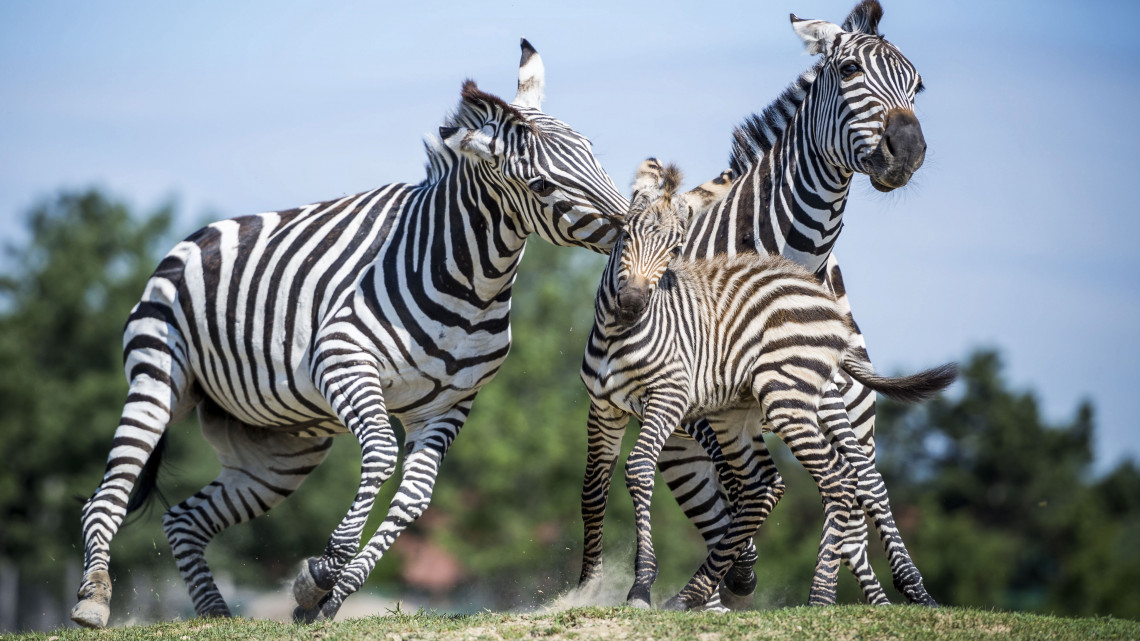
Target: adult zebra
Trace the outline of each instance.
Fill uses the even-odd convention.
[[[427,178],[418,185],[394,184],[354,196],[287,211],[231,219],[208,225],[176,246],[159,265],[125,326],[124,361],[130,388],[102,482],[82,511],[85,573],[71,618],[84,626],[105,627],[110,613],[109,543],[130,507],[133,486],[148,490],[166,426],[197,408],[202,430],[224,466],[219,478],[165,514],[164,529],[199,616],[230,614],[205,562],[204,548],[220,530],[264,513],[289,495],[326,456],[334,434],[352,433],[362,445],[361,483],[350,508],[330,538],[322,556],[308,561],[294,584],[299,619],[333,618],[346,597],[356,591],[399,533],[426,509],[442,458],[462,426],[478,390],[492,378],[509,351],[511,289],[528,235],[536,233],[553,244],[609,251],[626,202],[593,155],[588,141],[569,126],[539,111],[545,82],[542,60],[523,39],[517,95],[510,104],[465,82],[457,111],[427,145]],[[360,547],[362,530],[380,485],[393,474],[399,448],[388,414],[401,418],[406,434],[402,479],[383,522],[366,546]]]
[[[851,314],[837,261],[832,251],[841,229],[848,192],[855,173],[867,174],[873,187],[885,192],[905,185],[924,160],[926,145],[913,110],[915,96],[924,88],[919,73],[900,51],[878,33],[882,10],[877,0],[865,0],[855,7],[841,26],[818,20],[791,19],[794,30],[821,59],[794,82],[771,105],[736,129],[730,163],[734,178],[725,196],[699,213],[692,222],[683,252],[691,258],[752,251],[788,257],[817,275],[830,287],[847,313]],[[842,371],[820,407],[821,420],[837,448],[858,471],[858,498],[883,540],[896,588],[911,602],[934,605],[895,525],[884,485],[874,465],[874,393]],[[663,478],[711,546],[724,531],[731,517],[721,501],[707,456],[698,442],[671,437],[658,459]],[[862,519],[850,519],[843,554],[870,604],[888,601],[866,558],[867,523]],[[724,601],[736,605],[750,597],[755,586],[755,551],[749,548],[725,579]]]
[[[953,363],[900,379],[875,376],[845,312],[827,287],[799,265],[778,255],[721,255],[708,259],[679,258],[690,207],[673,196],[680,173],[651,159],[641,165],[623,231],[603,272],[595,302],[595,317],[580,371],[590,395],[588,462],[583,494],[600,493],[603,505],[630,412],[644,419],[626,465],[626,484],[634,501],[637,531],[637,559],[629,603],[647,607],[656,570],[649,516],[656,459],[668,435],[684,420],[708,416],[733,479],[735,509],[729,526],[691,581],[664,607],[683,610],[706,603],[747,540],[755,533],[782,494],[783,485],[764,444],[761,430],[776,433],[815,480],[824,503],[825,523],[809,604],[833,603],[843,535],[849,514],[855,507],[855,472],[822,433],[816,416],[823,393],[840,367],[869,387],[900,400],[918,401],[946,387],[957,375]],[[598,532],[587,532],[587,538],[600,539],[601,520],[592,521]]]

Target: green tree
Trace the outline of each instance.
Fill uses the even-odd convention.
[[[908,540],[932,593],[950,603],[1060,612],[1074,614],[1111,613],[1123,616],[1140,616],[1140,604],[1128,597],[1140,581],[1140,556],[1129,541],[1135,541],[1140,515],[1136,505],[1140,487],[1134,465],[1126,463],[1100,482],[1092,481],[1093,408],[1087,402],[1080,405],[1073,420],[1056,426],[1043,421],[1034,394],[1010,390],[1002,375],[1000,358],[994,350],[975,353],[963,368],[964,389],[959,397],[942,397],[917,408],[883,402],[879,430],[880,462],[897,514],[908,513],[915,532]]]

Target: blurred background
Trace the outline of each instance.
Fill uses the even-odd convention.
[[[508,100],[514,94],[520,35],[532,40],[548,68],[545,110],[590,137],[606,169],[624,189],[642,157],[679,162],[693,186],[725,168],[734,124],[765,105],[812,62],[786,22],[788,12],[840,22],[854,1],[796,0],[790,3],[575,3],[574,8],[520,3],[313,6],[279,2],[162,4],[53,2],[0,4],[0,452],[0,631],[66,626],[81,568],[79,507],[100,479],[126,388],[121,368],[121,326],[161,254],[209,220],[326,200],[423,175],[422,135],[435,132],[467,77]],[[1140,254],[1133,247],[1140,225],[1135,198],[1140,39],[1131,36],[1140,6],[1130,2],[960,2],[952,7],[886,1],[881,29],[918,67],[928,88],[916,105],[929,147],[926,163],[906,189],[884,196],[856,178],[838,251],[857,319],[880,371],[905,372],[955,358],[963,363],[963,381],[923,408],[880,404],[879,461],[901,529],[931,594],[943,604],[1140,618],[1140,435],[1130,403],[1140,382]],[[445,461],[431,508],[394,546],[355,601],[362,611],[425,607],[448,611],[547,607],[576,582],[581,546],[578,498],[584,462],[586,398],[577,375],[602,257],[530,242],[515,291],[514,346],[503,370],[481,393],[466,427]],[[223,533],[208,550],[209,560],[237,614],[286,617],[292,606],[285,589],[302,558],[318,553],[353,497],[359,473],[359,446],[345,437],[300,491],[266,516]],[[757,608],[805,603],[821,524],[818,496],[799,466],[785,456],[778,462],[790,490],[761,532]],[[112,546],[113,625],[193,614],[165,541],[157,508],[121,529]],[[662,568],[658,594],[678,589],[704,557],[699,538],[664,491],[655,498],[654,535]],[[178,502],[214,478],[220,466],[192,422],[173,427],[162,494]],[[607,524],[607,559],[620,593],[628,585],[632,540],[630,503],[619,479]],[[840,599],[857,601],[857,585],[843,572]],[[881,581],[890,584],[881,550],[873,543]]]

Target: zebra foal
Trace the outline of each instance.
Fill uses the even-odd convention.
[[[649,159],[640,166],[623,231],[603,272],[595,303],[595,321],[585,351],[581,375],[590,395],[588,454],[582,499],[585,530],[583,576],[588,582],[600,574],[600,550],[605,497],[629,414],[641,416],[642,427],[625,467],[626,484],[633,499],[637,531],[636,577],[626,602],[647,608],[657,566],[652,547],[649,510],[657,459],[666,440],[683,422],[706,416],[734,480],[729,487],[734,509],[728,526],[692,579],[665,607],[683,610],[704,605],[779,498],[784,488],[763,441],[762,431],[770,430],[780,437],[817,483],[824,507],[824,529],[808,603],[832,603],[847,522],[856,508],[856,471],[834,448],[818,424],[817,413],[827,385],[841,368],[869,388],[901,400],[918,401],[946,387],[957,375],[952,363],[901,379],[875,375],[842,308],[828,288],[809,272],[786,258],[752,254],[693,260],[679,258],[690,210],[686,199],[675,197],[680,172]]]

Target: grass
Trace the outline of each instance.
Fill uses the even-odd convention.
[[[842,606],[822,608],[805,607],[725,614],[642,611],[619,607],[571,609],[556,613],[528,614],[483,613],[472,615],[409,614],[397,612],[388,615],[308,625],[297,625],[250,619],[200,619],[100,630],[65,629],[49,632],[0,635],[5,640],[66,641],[86,640],[115,641],[239,641],[269,639],[308,641],[400,641],[425,640],[458,641],[533,639],[547,641],[578,640],[626,641],[680,639],[696,639],[700,641],[764,639],[782,640],[825,639],[843,641],[861,639],[937,640],[1022,639],[1080,640],[1105,639],[1140,639],[1140,622],[1109,617],[1073,618],[955,608]]]

